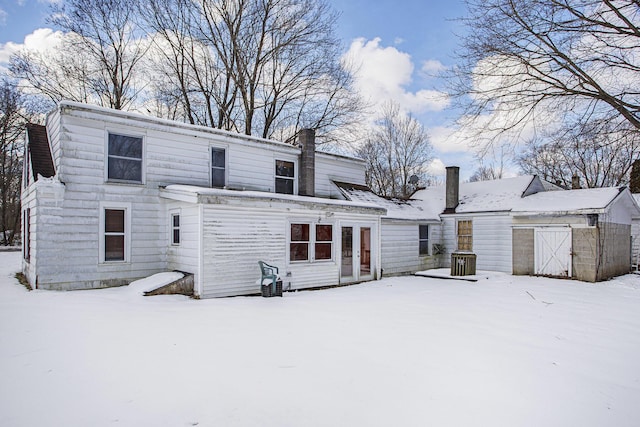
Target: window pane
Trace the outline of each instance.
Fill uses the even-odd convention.
[[[114,235],[105,236],[105,261],[120,261],[124,260],[124,236],[120,235],[112,236]]]
[[[108,160],[108,178],[111,179],[142,182],[142,164],[141,160],[124,159],[109,157]]]
[[[299,261],[308,260],[308,243],[290,243],[290,261]]]
[[[332,259],[332,244],[330,243],[316,243],[315,246],[315,259],[318,260],[328,260]]]
[[[173,232],[173,236],[172,243],[175,244],[179,244],[180,242],[180,230],[178,229],[174,229]]]
[[[309,224],[291,224],[291,236],[290,240],[293,242],[301,242],[299,241],[308,242],[309,240]]]
[[[463,221],[459,221],[458,224],[458,235],[471,235],[472,233],[472,222],[467,220]]]
[[[316,228],[316,241],[332,241],[332,225],[317,225]]]
[[[142,159],[142,138],[113,134],[109,134],[108,149],[110,156],[117,156],[133,158]]]
[[[172,216],[173,222],[173,227],[179,227],[180,225],[180,216],[178,215],[174,215]]]
[[[429,235],[428,233],[429,229],[428,225],[419,225],[419,238],[420,240],[424,240],[428,239]]]
[[[294,163],[288,161],[276,160],[276,176],[287,177],[293,178],[295,176],[294,171]]]
[[[124,233],[125,229],[124,222],[124,217],[125,211],[121,210],[105,209],[105,232],[110,233]]]
[[[225,169],[213,168],[212,171],[212,187],[224,187],[225,185]]]
[[[458,241],[458,250],[463,251],[471,251],[472,249],[472,240],[471,236],[459,236]]]
[[[423,242],[422,239],[419,243],[419,254],[422,255],[428,255],[429,253],[429,244],[428,240],[424,240]]]
[[[285,194],[293,194],[294,192],[294,184],[293,180],[289,179],[276,178],[276,193]]]
[[[212,148],[211,153],[212,151],[212,157],[211,166],[213,167],[224,168],[225,166],[225,149],[216,148]]]

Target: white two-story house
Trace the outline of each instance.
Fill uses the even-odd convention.
[[[194,294],[199,297],[217,297],[258,293],[259,260],[279,266],[285,289],[320,287],[377,279],[381,275],[380,223],[386,209],[369,203],[345,200],[335,182],[365,185],[364,162],[359,159],[316,151],[314,131],[302,130],[295,145],[73,102],[63,102],[46,118],[46,126],[28,125],[22,198],[24,253],[23,272],[33,288],[68,290],[117,286],[161,271],[176,270],[194,274]]]

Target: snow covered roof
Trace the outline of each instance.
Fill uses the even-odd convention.
[[[596,213],[604,211],[613,201],[627,187],[608,187],[606,188],[576,189],[576,190],[557,191],[541,192],[522,198],[513,208],[513,213],[564,213],[568,214],[577,213]]]
[[[422,206],[416,203],[416,200],[389,199],[378,196],[365,186],[334,181],[335,184],[346,198],[355,202],[359,202],[376,205],[385,208],[387,213],[383,218],[393,219],[410,220],[433,221],[440,221],[439,213],[430,206]]]
[[[363,201],[353,201],[294,195],[256,191],[245,191],[203,187],[187,185],[170,185],[165,187],[161,193],[164,197],[186,201],[194,203],[211,203],[217,197],[231,199],[294,202],[305,204],[321,205],[339,207],[352,208],[360,208],[370,210],[375,210],[377,214],[385,214],[384,208],[376,204]]]
[[[498,212],[503,211],[510,211],[515,206],[534,184],[539,184],[542,190],[542,180],[530,175],[495,180],[465,183],[461,183],[459,187],[459,204],[456,209],[456,213]],[[418,205],[425,210],[435,211],[439,214],[445,210],[445,185],[420,190],[414,194],[413,199],[418,199]]]

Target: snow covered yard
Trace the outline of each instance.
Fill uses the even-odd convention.
[[[143,297],[127,288],[72,292],[26,291],[12,276],[19,268],[20,253],[0,253],[0,426],[420,426],[640,426],[640,276],[628,275],[613,281],[596,284],[495,274],[476,283],[414,277],[393,278],[354,286],[314,292],[290,293],[281,298],[244,297],[198,301],[179,296]]]

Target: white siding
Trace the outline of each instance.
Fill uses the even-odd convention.
[[[315,185],[316,195],[322,197],[341,198],[341,193],[330,181],[336,181],[362,185],[365,185],[365,179],[364,162],[357,160],[347,158],[331,156],[321,153],[317,153],[315,169],[316,170]]]
[[[207,204],[203,206],[203,271],[202,278],[203,288],[202,297],[215,297],[260,293],[259,281],[260,275],[258,261],[263,261],[278,267],[284,288],[290,290],[339,285],[340,231],[341,220],[353,223],[354,219],[372,227],[375,217],[367,217],[344,213],[335,213],[330,219],[326,219],[326,211],[318,210],[283,211],[279,209],[252,209],[234,208],[222,205]],[[333,259],[329,261],[303,262],[288,262],[288,229],[291,223],[304,222],[315,224],[320,217],[325,218],[320,223],[333,225]],[[372,247],[377,251],[377,233],[374,226]],[[374,263],[379,262],[376,257]]]
[[[388,221],[383,220],[381,228],[382,234],[382,261],[383,275],[404,274],[439,267],[439,256],[421,256],[419,253],[419,224],[415,222],[407,223]],[[440,224],[429,224],[430,244],[440,243]]]
[[[473,221],[473,251],[477,256],[476,269],[512,273],[512,244],[511,229],[512,223],[510,214],[463,215],[454,217],[448,216],[443,220],[443,241],[446,252],[443,261],[443,265],[450,266],[451,253],[456,250],[457,245],[456,228],[456,219]]]
[[[198,285],[200,278],[200,252],[201,230],[200,207],[192,204],[173,202],[169,202],[166,208],[166,221],[167,225],[166,230],[167,262],[167,268],[170,270],[177,270],[188,273],[194,274],[194,282]],[[171,245],[171,214],[175,212],[180,214],[180,245]]]
[[[285,243],[283,234],[286,211],[271,215],[247,211],[247,218],[253,218],[251,223],[245,224],[246,219],[234,213],[229,214],[228,223],[216,218],[203,219],[198,216],[200,207],[183,205],[185,212],[184,246],[173,248],[168,244],[168,206],[159,199],[160,187],[172,184],[182,184],[208,187],[210,183],[210,146],[221,147],[227,151],[227,188],[236,189],[275,191],[275,159],[295,161],[298,175],[300,149],[294,146],[175,123],[92,107],[62,105],[61,109],[49,115],[47,124],[58,178],[64,185],[64,192],[52,201],[53,205],[32,210],[33,264],[24,269],[45,288],[60,289],[89,288],[123,284],[135,279],[169,269],[178,269],[196,274],[196,283],[202,283],[206,274],[200,274],[201,264],[215,255],[216,266],[208,272],[217,278],[216,267],[233,274],[241,254],[256,253],[255,265],[243,264],[242,272],[253,283],[258,272],[257,259],[284,262]],[[143,137],[144,144],[143,171],[143,184],[106,183],[107,136],[109,132]],[[99,243],[101,230],[100,217],[101,203],[125,204],[131,207],[131,230],[130,262],[100,263]],[[318,159],[321,194],[330,196],[328,179],[332,168],[336,168],[333,178],[357,183],[364,180],[364,168],[361,162],[321,154]],[[213,286],[210,281],[204,291],[215,295],[232,294],[222,278]],[[328,283],[336,270],[335,266],[324,268],[313,266],[312,271]],[[256,236],[237,234],[239,224],[251,228]],[[205,247],[201,253],[202,226],[206,228]],[[249,285],[245,284],[232,293],[248,293]],[[292,277],[305,275],[297,271],[291,271]],[[239,241],[230,241],[223,236],[232,236]],[[295,284],[311,281],[303,278]]]

